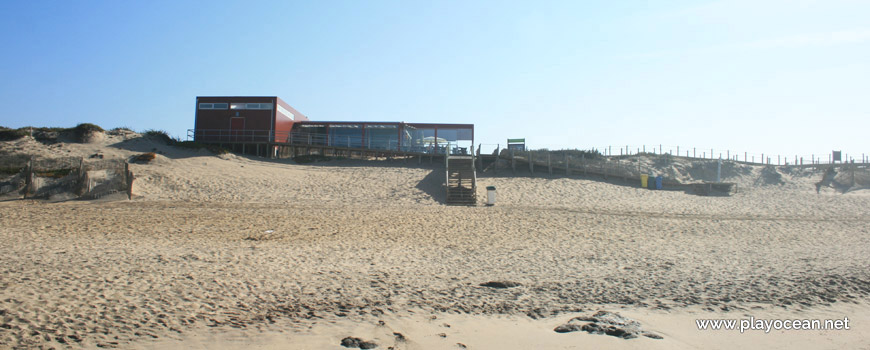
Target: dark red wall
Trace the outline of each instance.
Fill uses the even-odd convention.
[[[272,127],[275,110],[275,97],[198,97],[196,105],[196,118],[195,125],[197,141],[218,142],[267,142],[269,133]],[[234,110],[230,109],[222,110],[199,109],[199,103],[273,103],[273,110]],[[244,128],[240,131],[236,130],[230,131],[232,117],[239,117],[244,119]]]
[[[292,129],[295,122],[306,121],[310,120],[306,116],[302,114],[281,99],[276,97],[277,104],[275,110],[275,142],[287,142],[288,136]],[[293,121],[277,111],[277,105],[280,105],[294,115]]]

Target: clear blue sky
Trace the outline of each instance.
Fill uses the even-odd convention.
[[[655,144],[803,155],[839,149],[856,154],[870,151],[870,1],[735,0],[731,1],[303,1],[245,2],[199,1],[3,1],[0,5],[0,48],[0,105],[4,106],[0,126],[71,126],[88,121],[106,127],[127,126],[137,130],[163,129],[183,138],[194,123],[194,97],[200,95],[277,95],[314,120],[384,120],[389,121],[475,123],[477,143],[503,144],[508,137],[525,137],[531,147],[570,148]]]

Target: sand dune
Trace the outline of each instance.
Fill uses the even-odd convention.
[[[0,201],[0,321],[0,345],[13,348],[88,347],[145,348],[340,348],[341,339],[350,335],[377,341],[381,348],[488,348],[589,348],[708,348],[727,340],[745,347],[784,348],[798,344],[808,348],[851,347],[867,343],[870,237],[867,209],[870,196],[861,192],[816,194],[812,178],[796,176],[781,186],[748,186],[731,197],[699,197],[679,191],[652,191],[590,179],[533,177],[523,173],[498,177],[482,174],[479,185],[498,187],[498,204],[493,207],[449,207],[441,205],[443,175],[438,165],[350,160],[300,165],[288,162],[177,149],[134,136],[110,136],[102,144],[43,145],[26,140],[3,145],[5,152],[30,152],[41,155],[102,153],[108,157],[125,157],[155,149],[163,154],[153,163],[131,165],[136,177],[133,201],[62,202]],[[775,336],[701,333],[690,320],[699,317],[831,317],[844,314],[855,319],[855,331],[787,332]],[[664,339],[624,339],[588,334],[556,334],[552,329],[575,315],[603,309],[622,312],[663,335]],[[486,281],[516,281],[517,287],[502,289],[481,287]],[[406,341],[396,342],[394,332],[404,334]]]

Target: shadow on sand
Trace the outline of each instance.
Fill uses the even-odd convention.
[[[446,196],[445,181],[445,174],[443,168],[441,169],[434,169],[421,180],[415,187],[420,190],[429,195],[432,199],[441,204],[446,204],[447,194]]]

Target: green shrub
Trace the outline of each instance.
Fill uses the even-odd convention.
[[[157,139],[161,141],[167,145],[174,145],[178,141],[169,136],[167,132],[163,130],[149,129],[144,132],[144,135]]]
[[[584,159],[596,159],[602,157],[602,155],[599,151],[595,149],[587,150],[571,149],[555,150],[551,150],[544,148],[543,149],[533,150],[532,151],[538,154],[543,154],[550,153],[553,158],[558,159],[563,159],[565,155],[567,155],[575,159],[580,159],[581,157]],[[502,152],[506,152],[506,154],[510,154],[510,150],[506,149],[503,149]],[[519,155],[524,152],[516,152],[515,154]],[[538,157],[536,154],[536,158]]]
[[[20,167],[0,167],[0,174],[5,175],[12,175],[20,173],[24,168]]]
[[[41,177],[58,178],[62,178],[72,173],[73,169],[56,169],[54,170],[49,170],[34,172],[35,175]]]
[[[84,142],[86,137],[90,134],[96,132],[104,132],[105,130],[98,126],[94,124],[88,123],[83,123],[77,125],[73,130],[76,139],[80,142]]]
[[[0,141],[11,141],[20,139],[29,134],[29,130],[21,129],[12,129],[4,127],[0,127]]]

